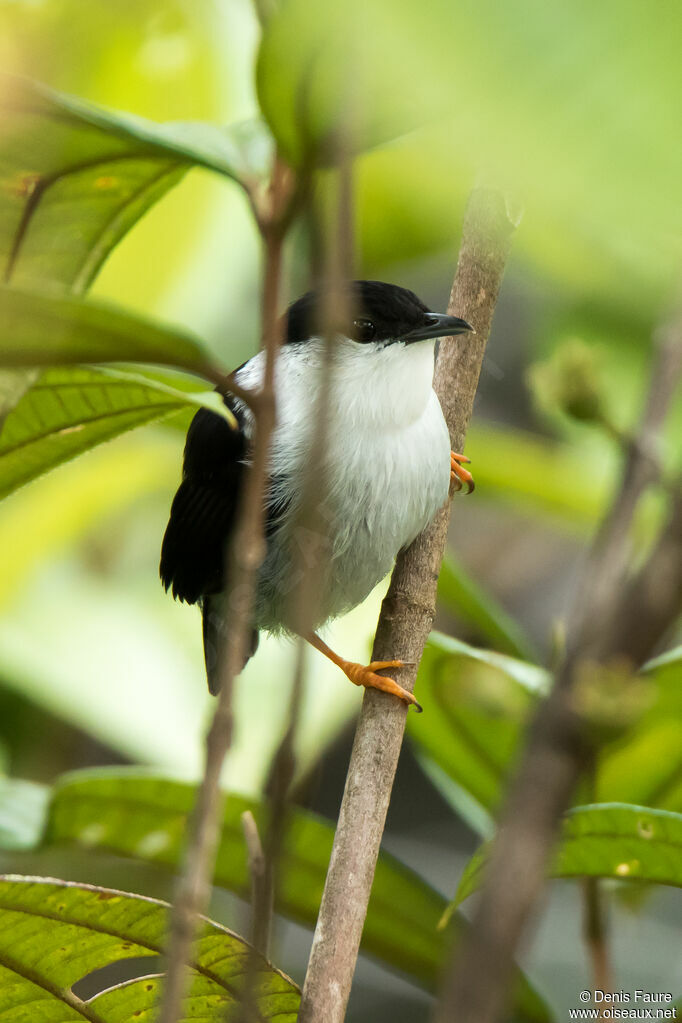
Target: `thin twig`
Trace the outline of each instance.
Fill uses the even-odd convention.
[[[601,879],[596,877],[586,877],[583,882],[582,888],[583,896],[583,937],[591,964],[593,989],[608,992],[614,991],[609,945],[606,895]],[[598,766],[596,750],[590,752],[589,763],[586,770],[589,792],[589,802],[593,803],[598,801],[597,784],[597,772]],[[601,1019],[601,1004],[599,1010]]]
[[[220,691],[213,720],[207,736],[205,768],[192,818],[184,865],[171,917],[168,947],[168,968],[159,1018],[160,1023],[175,1023],[180,1018],[182,1001],[186,986],[186,965],[195,931],[197,917],[206,907],[210,893],[210,882],[224,809],[224,799],[219,786],[223,762],[231,741],[233,723],[232,706],[233,680],[242,668],[246,658],[251,628],[251,617],[257,572],[264,555],[264,500],[270,439],[275,417],[274,370],[280,341],[278,313],[283,235],[281,212],[288,199],[286,182],[290,173],[278,157],[274,166],[270,191],[271,217],[263,229],[265,260],[263,291],[263,336],[266,355],[263,385],[258,398],[251,465],[246,477],[236,527],[226,559],[229,582],[225,639],[219,660]]]
[[[342,805],[304,987],[298,1023],[340,1023],[344,1018],[405,724],[406,706],[369,689],[365,694],[347,777]],[[449,305],[450,312],[466,318],[478,331],[472,338],[442,341],[437,362],[435,384],[456,449],[461,450],[472,407],[485,346],[515,224],[498,192],[479,188],[471,195],[466,212],[459,261]],[[400,659],[414,664],[399,671],[398,682],[412,690],[419,661],[435,614],[436,581],[444,549],[450,509],[448,504],[421,537],[399,556],[387,596],[383,602],[372,659]]]
[[[437,1014],[438,1023],[450,1023],[456,1013],[458,1023],[493,1023],[501,1017],[511,976],[513,957],[544,885],[546,868],[559,824],[583,768],[590,762],[591,752],[574,699],[574,684],[581,665],[626,657],[634,667],[642,663],[679,614],[682,601],[682,494],[675,493],[670,519],[648,561],[629,585],[622,578],[628,563],[623,553],[636,503],[629,487],[637,487],[636,499],[651,480],[650,469],[639,466],[638,461],[650,457],[638,444],[626,464],[616,503],[623,501],[625,512],[611,511],[588,560],[580,593],[581,612],[573,615],[565,656],[553,690],[537,714],[516,779],[511,788],[492,850],[473,924],[446,982],[445,994]],[[666,363],[668,376],[659,367],[653,368],[651,389],[656,397],[647,401],[643,423],[662,425],[682,370],[682,332],[678,323],[668,330],[668,341],[659,349],[658,358]],[[607,572],[616,586],[608,603],[603,600],[601,572]]]
[[[251,811],[246,811],[240,816],[245,840],[251,885],[251,909],[252,915],[251,944],[264,957],[268,958],[273,909],[272,888],[268,883],[266,867],[266,859],[256,821]]]
[[[590,642],[596,631],[595,624],[601,623],[615,591],[620,587],[626,574],[631,554],[631,524],[643,491],[660,477],[660,435],[682,371],[682,347],[679,336],[680,325],[673,323],[657,332],[654,339],[655,357],[648,393],[638,427],[628,443],[619,489],[597,533],[590,559],[590,598],[576,603],[570,634],[582,636],[582,642]]]
[[[591,958],[593,989],[611,993],[614,989],[609,952],[604,894],[599,878],[590,877],[584,879],[583,887],[584,895],[584,922],[583,926],[585,941]]]
[[[343,256],[349,251],[348,230],[351,200],[349,162],[340,154],[337,160],[341,181],[336,231],[324,251],[324,240],[310,203],[308,212],[314,237],[312,277],[324,296],[321,328],[325,343],[324,355],[319,367],[310,366],[309,372],[317,375],[317,381],[311,381],[311,391],[315,398],[310,418],[313,425],[311,448],[301,483],[301,494],[294,527],[294,536],[298,536],[286,609],[293,629],[303,637],[312,629],[319,603],[319,588],[323,581],[323,568],[328,556],[328,530],[323,511],[325,496],[323,481],[329,429],[330,390],[332,385],[334,334],[339,322],[345,322],[342,282],[350,276]],[[260,932],[270,925],[278,878],[278,868],[285,836],[288,803],[296,767],[296,740],[301,710],[307,643],[302,637],[298,639],[287,726],[272,759],[265,787],[269,809],[265,840],[263,896],[257,911],[269,917],[254,925]],[[258,958],[252,953],[247,963],[241,1010],[237,1023],[252,1023],[254,1013]]]

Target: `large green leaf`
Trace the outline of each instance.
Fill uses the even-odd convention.
[[[547,691],[551,678],[543,669],[493,652],[478,649],[438,633],[431,634],[419,670],[417,686],[420,699],[429,713],[408,716],[407,730],[426,771],[453,808],[479,831],[485,832],[503,794],[526,725],[539,698]],[[651,684],[649,702],[643,693],[644,712],[631,725],[600,748],[597,759],[596,797],[600,803],[628,802],[682,812],[682,696],[682,647],[644,665],[641,678]]]
[[[51,804],[46,839],[48,843],[69,841],[140,858],[167,867],[174,867],[180,862],[189,814],[195,797],[195,788],[188,784],[127,772],[113,771],[70,774],[57,784]],[[442,910],[442,897],[413,873],[405,870],[391,857],[383,856],[377,875],[364,936],[365,948],[430,985],[434,984],[444,945],[435,925]],[[333,838],[333,829],[328,822],[298,809],[291,814],[283,847],[278,907],[282,912],[312,926],[316,918]],[[214,882],[241,894],[249,892],[249,874],[240,815],[247,809],[254,813],[261,829],[267,821],[263,806],[230,793],[224,820]]]
[[[49,843],[69,843],[137,858],[173,869],[181,862],[188,821],[196,791],[192,785],[128,771],[83,771],[64,777],[56,786],[49,812],[45,841]],[[437,987],[439,972],[452,935],[436,929],[447,902],[417,875],[387,854],[381,853],[363,936],[363,949],[433,991]],[[279,868],[278,911],[312,927],[316,920],[334,835],[332,824],[310,813],[292,807],[288,820]],[[268,822],[264,805],[230,793],[227,803],[214,877],[215,883],[245,896],[249,890],[249,875],[240,817],[245,810],[253,811],[262,834]],[[524,979],[519,976],[518,1017],[540,1021],[548,1017],[543,1003]],[[454,921],[456,931],[463,925],[457,917]]]
[[[73,985],[97,969],[131,958],[158,956],[164,951],[168,922],[168,905],[160,901],[103,888],[53,880],[8,876],[0,878],[0,1019],[46,1023],[85,1019],[93,1023],[123,1023],[158,1009],[163,978],[158,973],[112,987],[84,1003],[72,993]],[[183,1005],[182,1022],[199,1018],[218,1020],[240,1018],[240,1000],[249,972],[250,957],[256,956],[254,991],[262,1023],[276,1017],[279,1023],[295,1023],[300,997],[296,985],[257,954],[239,937],[215,923],[204,921],[192,954],[189,990]]]
[[[152,363],[181,368],[201,375],[209,370],[209,360],[198,342],[187,336],[103,304],[89,303],[72,297],[0,286],[0,366],[11,367],[50,366],[64,364],[122,362]]]
[[[622,803],[583,805],[568,812],[563,822],[559,846],[549,871],[551,877],[559,878],[580,877],[598,877],[619,880],[636,880],[682,887],[682,814]],[[453,905],[457,906],[481,886],[489,847],[487,843],[477,851],[467,865],[460,881]]]
[[[524,726],[539,696],[546,691],[549,681],[547,673],[535,666],[498,653],[478,649],[434,631],[430,636],[420,666],[416,688],[427,713],[408,716],[408,735],[455,783],[466,791],[487,811],[495,811],[505,787],[511,763],[519,746]]]
[[[24,287],[46,282],[60,284],[82,294],[111,250],[146,210],[192,166],[204,166],[241,183],[260,181],[269,162],[270,136],[259,121],[227,128],[197,122],[158,124],[132,116],[113,113],[53,91],[28,80],[2,74],[0,78],[0,128],[3,140],[0,156],[0,279]]]
[[[0,498],[46,471],[83,452],[132,428],[161,418],[193,405],[203,404],[218,412],[227,412],[218,394],[213,391],[187,391],[150,376],[80,366],[45,370],[28,389],[0,428]]]

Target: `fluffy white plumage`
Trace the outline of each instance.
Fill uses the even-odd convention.
[[[287,629],[287,604],[296,572],[304,568],[316,546],[316,562],[325,566],[314,628],[356,606],[391,569],[397,553],[420,533],[447,499],[450,477],[450,439],[437,396],[432,388],[435,340],[408,344],[396,341],[379,348],[342,337],[335,344],[328,408],[327,448],[323,468],[326,492],[321,509],[327,538],[313,537],[298,526],[302,485],[310,460],[317,420],[313,396],[322,379],[326,343],[320,339],[283,347],[276,368],[278,415],[272,444],[271,469],[285,512],[270,538],[257,589],[254,625],[274,633]],[[237,372],[237,382],[246,388],[258,387],[262,380],[265,356],[261,352]],[[323,556],[318,555],[320,542],[326,544]]]

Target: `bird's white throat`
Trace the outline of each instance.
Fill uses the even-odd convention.
[[[401,342],[380,345],[359,343],[344,337],[335,339],[331,362],[331,377],[326,393],[328,422],[331,430],[349,423],[361,424],[373,429],[401,428],[421,417],[430,400],[433,380],[435,341],[431,340],[408,345]],[[303,344],[285,345],[279,353],[276,369],[276,391],[278,403],[278,422],[284,426],[293,420],[314,419],[316,397],[323,391],[327,361],[326,341],[314,337]],[[262,382],[265,362],[264,352],[260,352],[237,373],[237,383],[247,388],[259,388]]]

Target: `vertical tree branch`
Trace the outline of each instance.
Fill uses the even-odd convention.
[[[205,768],[192,818],[184,865],[171,915],[168,949],[168,967],[159,1018],[160,1023],[175,1023],[181,1016],[188,961],[198,915],[206,908],[210,894],[210,882],[224,809],[224,798],[220,790],[220,775],[233,732],[232,693],[234,679],[241,670],[246,658],[251,628],[251,615],[258,569],[264,556],[264,501],[270,440],[275,418],[274,372],[279,343],[278,304],[280,285],[282,248],[287,214],[291,206],[291,178],[287,167],[277,157],[273,170],[266,218],[260,221],[265,253],[263,288],[263,342],[266,354],[263,386],[251,402],[255,417],[255,441],[233,538],[226,556],[229,583],[225,640],[219,658],[220,688],[216,710],[206,740]]]
[[[406,705],[369,689],[365,694],[348,771],[342,805],[303,992],[299,1023],[341,1023],[344,1017],[405,725]],[[459,261],[448,310],[472,323],[477,333],[471,337],[442,340],[437,361],[435,383],[455,448],[461,450],[472,408],[485,347],[515,224],[500,193],[483,188],[473,191],[466,210]],[[423,534],[399,556],[380,615],[372,659],[400,659],[412,663],[399,671],[397,681],[411,691],[419,662],[435,613],[436,583],[445,544],[450,511],[449,502]]]
[[[515,951],[543,887],[546,867],[561,815],[565,811],[582,769],[590,763],[591,752],[576,705],[573,690],[581,665],[607,662],[616,657],[637,667],[649,654],[679,613],[682,600],[682,492],[674,491],[670,518],[646,564],[631,582],[624,584],[628,558],[622,556],[638,497],[651,480],[650,471],[637,463],[650,457],[642,442],[636,443],[624,469],[622,483],[614,503],[623,504],[625,511],[610,510],[587,563],[578,599],[581,607],[574,613],[565,656],[553,689],[535,718],[516,780],[511,787],[496,840],[492,848],[482,892],[470,933],[447,980],[445,994],[436,1018],[439,1023],[449,1023],[456,1016],[459,1023],[494,1023],[503,1012]],[[670,328],[653,373],[642,426],[662,425],[682,372],[682,333],[679,323]],[[605,602],[600,573],[604,572],[618,585]],[[668,368],[662,373],[661,360]]]

